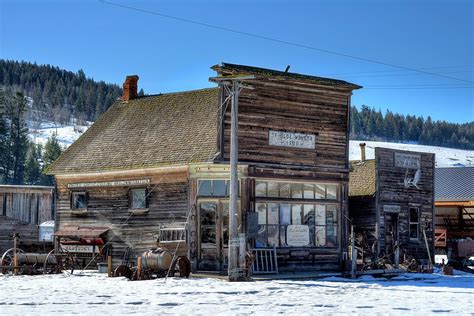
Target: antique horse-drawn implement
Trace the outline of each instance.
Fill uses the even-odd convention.
[[[131,266],[127,264],[122,264],[115,269],[113,275],[115,277],[123,276],[128,278],[131,280],[145,280],[170,276],[189,277],[191,270],[190,262],[186,256],[175,256],[169,251],[163,248],[157,248],[143,252],[137,259],[137,266]]]
[[[4,252],[1,258],[0,265],[0,271],[4,274],[11,273],[15,275],[28,275],[51,274],[55,274],[60,273],[65,270],[69,270],[72,274],[74,265],[73,259],[68,253],[54,253],[54,250],[48,253],[26,253],[21,249],[16,247],[19,237],[16,233],[14,236],[14,248],[11,248]]]

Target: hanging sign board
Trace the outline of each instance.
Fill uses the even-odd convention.
[[[407,168],[414,169],[419,169],[420,167],[420,163],[421,159],[420,155],[412,154],[399,153],[395,152],[394,155],[394,161],[395,167]]]
[[[288,225],[287,227],[286,238],[287,243],[289,246],[293,246],[297,247],[302,246],[308,246],[310,242],[309,237],[309,226],[307,225]]]
[[[68,184],[68,188],[74,189],[75,188],[99,187],[106,187],[123,186],[127,186],[146,185],[150,183],[150,179],[139,179],[137,180],[124,180],[118,181],[98,182],[76,183],[72,183]]]
[[[311,149],[315,149],[315,140],[316,138],[314,134],[307,134],[286,132],[270,130],[269,133],[269,145],[274,146],[289,147],[296,148]]]
[[[399,213],[401,210],[401,206],[397,205],[383,205],[383,210],[384,212],[393,213]]]
[[[91,253],[96,252],[94,253],[99,253],[99,249],[96,245],[94,252],[94,246],[90,245],[69,245],[61,244],[61,246],[60,246],[63,251],[69,253]]]

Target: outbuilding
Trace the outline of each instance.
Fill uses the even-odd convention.
[[[114,266],[150,248],[160,246],[189,256],[194,271],[227,271],[229,245],[250,249],[257,262],[272,262],[256,267],[259,272],[273,272],[277,266],[280,271],[337,270],[346,269],[347,260],[349,163],[348,158],[348,121],[352,91],[361,87],[345,81],[234,64],[222,63],[212,67],[218,75],[212,80],[220,84],[215,88],[137,97],[137,76],[128,76],[123,87],[123,97],[98,119],[93,126],[63,153],[48,172],[56,177],[58,199],[57,220],[61,237],[71,227],[108,227],[101,237],[113,256]],[[229,241],[229,177],[231,93],[225,80],[238,77],[245,78],[238,97],[239,108],[238,113],[238,169],[240,193],[238,215],[240,239],[237,246],[234,240]]]

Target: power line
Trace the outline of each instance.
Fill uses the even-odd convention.
[[[330,76],[348,75],[357,74],[368,74],[377,73],[394,72],[398,72],[402,70],[380,70],[378,71],[371,71],[353,72],[337,73],[325,74],[323,75]],[[465,68],[474,67],[474,64],[470,64],[466,65],[451,66],[435,67],[428,67],[418,68],[418,70],[431,70],[442,69],[461,68]],[[468,70],[470,71],[466,71],[466,72],[470,72],[473,70]],[[403,74],[396,74],[399,75],[405,75]],[[449,72],[452,73],[454,72]]]
[[[376,89],[383,90],[381,89],[388,90],[398,90],[407,89],[411,90],[422,89],[436,89],[434,90],[443,89],[474,89],[474,86],[470,86],[458,87],[454,86],[450,87],[412,87],[406,86],[408,87],[364,87],[364,91],[366,89]]]
[[[175,20],[214,29],[264,40],[287,45],[326,53],[339,56],[363,61],[405,70],[407,70],[454,80],[470,83],[474,83],[473,81],[466,80],[454,77],[434,73],[414,68],[407,67],[379,61],[347,54],[324,49],[288,41],[265,36],[229,28],[188,19],[179,17],[139,8],[102,0],[97,0],[101,3],[126,9],[149,14]]]
[[[424,73],[404,73],[400,74],[393,74],[373,75],[351,75],[347,76],[345,75],[341,75],[341,77],[346,78],[354,78],[373,77],[388,77],[407,76],[412,76],[427,75]],[[465,73],[474,72],[474,70],[465,70],[463,71],[458,71],[442,72],[445,73]],[[468,83],[471,83],[469,80]],[[436,73],[439,74],[441,73]]]

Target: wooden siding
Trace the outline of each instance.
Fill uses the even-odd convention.
[[[114,265],[120,264],[126,247],[131,247],[131,260],[135,261],[136,256],[147,250],[158,246],[166,248],[174,252],[176,249],[177,243],[168,243],[161,245],[157,243],[160,227],[178,226],[183,227],[187,219],[188,199],[188,186],[187,171],[163,174],[150,174],[129,176],[123,175],[119,177],[115,176],[89,177],[70,179],[65,178],[58,181],[58,217],[59,229],[68,225],[95,226],[106,226],[111,228],[107,235],[107,241],[113,247]],[[85,188],[88,194],[87,213],[83,215],[75,215],[70,206],[70,191],[67,187],[68,183],[99,181],[110,181],[112,177],[115,180],[130,180],[146,178],[150,178],[151,182],[147,187],[149,212],[145,214],[131,215],[129,211],[129,187],[107,187]],[[187,255],[187,245],[183,241],[179,246],[178,255]]]
[[[376,148],[375,151],[377,174],[377,191],[376,206],[378,211],[379,241],[379,251],[385,247],[385,218],[384,205],[395,205],[400,207],[400,211],[398,216],[399,226],[399,237],[400,245],[410,254],[418,258],[428,259],[428,257],[422,231],[425,230],[432,257],[433,259],[434,239],[434,174],[435,158],[434,154],[400,151],[384,148]],[[413,186],[406,188],[404,182],[407,172],[407,168],[396,167],[394,163],[394,152],[419,155],[421,157],[420,164],[421,177],[417,188]],[[409,236],[409,207],[419,207],[420,213],[420,227],[418,240],[411,240]],[[412,177],[417,169],[408,169],[408,175]]]
[[[347,135],[348,103],[350,99],[351,91],[327,87],[298,89],[297,83],[281,83],[277,84],[267,79],[262,79],[257,82],[252,82],[253,89],[243,89],[239,98],[239,161],[244,162],[267,163],[282,165],[311,167],[315,170],[319,168],[329,168],[335,170],[347,168]],[[269,130],[312,134],[316,136],[315,149],[307,149],[273,146],[269,145]],[[229,160],[230,137],[230,104],[224,114],[222,133],[221,151],[223,160]]]

